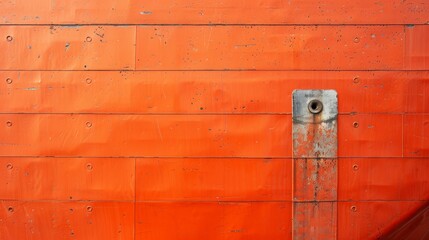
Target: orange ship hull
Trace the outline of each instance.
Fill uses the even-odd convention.
[[[427,238],[429,191],[429,54],[429,2],[422,0],[307,1],[257,0],[204,1],[176,0],[144,1],[19,0],[0,2],[0,205],[0,240],[41,239],[149,239],[153,240],[240,239],[252,240],[317,239],[423,239]],[[293,94],[299,90],[334,90],[336,94],[335,133],[318,138],[315,130],[320,125],[306,125],[314,134],[298,137]],[[314,142],[325,143],[329,141],[317,154],[313,152]],[[333,147],[331,153],[321,156],[326,147]],[[308,165],[312,160],[318,170]]]

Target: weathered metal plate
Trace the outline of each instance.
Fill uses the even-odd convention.
[[[337,126],[338,105],[337,93],[333,90],[297,90],[293,92],[293,123],[292,127],[293,151],[293,239],[336,239],[337,219]]]
[[[337,94],[335,90],[297,90],[293,92],[293,98],[292,102],[293,106],[293,156],[296,158],[333,158],[337,156],[337,125],[338,105]],[[318,106],[321,108],[319,113],[313,114],[311,109]],[[311,102],[313,101],[320,101],[318,102]]]

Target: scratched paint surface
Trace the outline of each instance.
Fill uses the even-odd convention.
[[[421,228],[414,231],[406,222],[429,204],[429,43],[429,3],[425,0],[373,0],[351,1],[214,0],[102,1],[28,0],[0,1],[0,240],[25,239],[141,239],[160,240],[233,239],[272,240],[297,239],[295,221],[314,226],[319,238],[369,239],[423,232]],[[331,200],[319,204],[311,217],[304,212],[294,215],[294,193],[311,194],[294,179],[294,164],[306,163],[293,152],[292,92],[297,89],[334,89],[338,94],[337,155],[319,161],[319,167],[338,173],[323,181],[318,196]],[[425,226],[425,214],[416,217]]]

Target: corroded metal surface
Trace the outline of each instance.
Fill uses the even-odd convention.
[[[337,93],[333,90],[295,90],[293,93],[293,117],[293,156],[296,158],[332,158],[337,156],[337,124],[338,106]],[[320,106],[320,112],[314,114],[311,109],[316,109]],[[320,101],[315,103],[314,100]]]
[[[293,92],[293,117],[292,133],[293,143],[293,239],[335,239],[337,226],[337,126],[338,104],[337,93],[333,90],[297,90]]]

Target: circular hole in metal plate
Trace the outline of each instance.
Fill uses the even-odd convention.
[[[323,109],[323,103],[320,101],[316,99],[311,100],[308,104],[308,109],[311,113],[316,114],[320,113]]]

